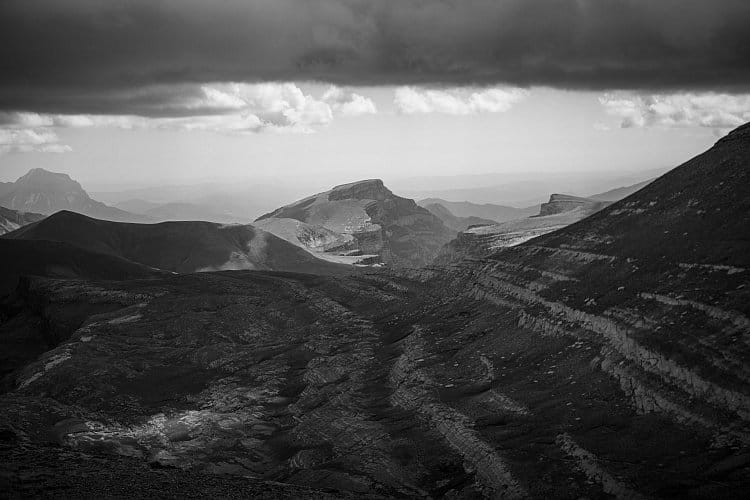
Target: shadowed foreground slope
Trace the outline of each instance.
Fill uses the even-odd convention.
[[[94,252],[115,256],[155,268],[182,273],[200,271],[243,269],[278,270],[317,273],[346,273],[351,267],[322,261],[308,252],[273,235],[249,225],[229,225],[198,221],[184,221],[149,224],[120,223],[94,219],[72,212],[62,211],[36,223],[25,226],[3,237],[10,239],[23,240],[43,240],[64,242]]]

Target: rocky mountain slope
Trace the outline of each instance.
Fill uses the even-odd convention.
[[[257,269],[320,273],[340,273],[350,271],[350,267],[324,261],[278,237],[249,225],[225,225],[207,222],[168,222],[157,224],[142,224],[120,223],[95,219],[71,212],[64,211],[5,235],[5,238],[20,240],[43,240],[64,242],[92,252],[115,256],[158,269],[182,273],[189,272],[217,270]]]
[[[359,243],[352,234],[343,232],[335,232],[321,225],[307,224],[296,219],[271,217],[255,221],[254,225],[312,253],[317,257],[326,261],[359,266],[374,264],[380,265],[381,259],[378,254],[364,254],[360,249]]]
[[[459,217],[450,212],[450,210],[443,205],[437,203],[424,205],[423,207],[441,220],[446,226],[454,231],[459,232],[464,231],[473,226],[481,226],[498,224],[496,221],[473,216],[465,217]]]
[[[678,167],[633,195],[573,225],[512,248],[504,248],[488,256],[470,242],[443,263],[454,270],[449,282],[468,296],[494,305],[514,336],[528,333],[542,337],[548,345],[561,342],[561,350],[550,349],[540,361],[535,383],[543,383],[545,370],[559,380],[581,383],[568,366],[576,349],[593,370],[606,376],[619,387],[622,395],[603,395],[603,384],[589,385],[591,401],[608,401],[602,427],[558,434],[554,442],[605,488],[610,479],[629,477],[611,492],[628,496],[634,487],[645,496],[672,496],[672,488],[685,488],[684,496],[741,497],[750,485],[750,460],[744,451],[750,442],[750,373],[750,290],[750,127],[745,125],[718,142],[711,150]],[[649,429],[689,429],[706,442],[702,448],[691,449],[688,438],[661,452],[646,440],[633,438],[633,445],[627,445],[627,429],[639,419],[655,419]],[[635,471],[655,457],[654,470],[668,474],[648,487]],[[695,475],[676,482],[668,477],[699,464],[701,454],[714,457],[707,465],[693,469]],[[638,416],[617,421],[623,414],[613,408],[622,397]],[[674,454],[672,465],[665,465],[665,455]],[[536,387],[550,395],[550,384]],[[732,483],[731,493],[718,493]],[[601,463],[611,464],[605,476]],[[523,372],[511,369],[510,377]],[[463,275],[462,285],[453,281]]]
[[[421,266],[431,261],[443,245],[456,234],[446,227],[441,220],[411,200],[397,196],[385,187],[381,180],[373,179],[334,187],[332,190],[309,197],[278,209],[259,218],[258,222],[270,219],[294,219],[313,226],[318,226],[337,234],[350,236],[354,239],[352,247],[360,253],[378,255],[387,265]],[[274,226],[266,222],[267,228],[272,231]]]
[[[454,247],[473,247],[475,253],[480,252],[484,255],[491,253],[499,248],[517,245],[536,237],[561,229],[582,219],[609,205],[609,202],[600,201],[568,195],[552,194],[548,203],[542,204],[538,214],[534,216],[493,224],[485,224],[470,228],[460,233],[456,239],[448,244],[443,251],[450,253]]]
[[[108,220],[124,222],[144,222],[149,221],[147,217],[134,214],[112,207],[91,199],[78,182],[74,181],[66,174],[50,172],[36,167],[13,183],[4,183],[0,192],[0,205],[14,210],[38,213],[48,215],[61,210],[69,210],[92,217]]]
[[[668,257],[685,262],[700,263],[704,261],[713,265],[748,267],[750,263],[750,240],[746,237],[750,225],[750,185],[746,181],[750,178],[748,142],[750,138],[750,126],[744,125],[718,141],[713,148],[649,184],[633,196],[624,199],[587,219],[585,224],[574,225],[544,239],[542,244],[563,245],[583,251],[625,254],[633,258],[662,260]]]
[[[211,485],[218,475],[249,477],[283,483],[282,488],[327,488],[362,497],[531,498],[746,498],[750,487],[750,223],[750,127],[745,126],[639,192],[575,224],[519,245],[490,252],[467,243],[452,245],[433,266],[420,269],[366,269],[354,275],[333,277],[258,271],[240,271],[161,276],[143,280],[98,282],[33,278],[19,288],[0,332],[0,343],[22,334],[17,319],[25,314],[28,338],[48,338],[53,348],[5,377],[7,392],[0,397],[1,477],[20,491],[51,485],[74,497],[87,477],[130,473],[146,463],[170,484],[191,484],[181,473]],[[56,454],[68,454],[73,465],[62,475]]]
[[[27,224],[38,221],[44,218],[44,215],[31,212],[22,212],[10,209],[0,206],[0,235],[7,233]]]
[[[456,239],[447,244],[442,253],[449,252],[456,246],[462,247],[469,246],[473,248],[473,252],[477,253],[481,251],[485,254],[491,253],[499,248],[517,245],[536,237],[561,229],[586,217],[588,213],[581,207],[573,210],[552,215],[531,217],[509,221],[497,224],[476,226],[459,233]]]

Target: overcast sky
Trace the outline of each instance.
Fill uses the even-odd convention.
[[[67,172],[90,187],[262,178],[317,187],[361,178],[498,173],[581,171],[635,171],[675,165],[710,146],[718,136],[750,119],[750,4],[742,0],[226,0],[127,0],[3,0],[0,4],[0,180],[12,180],[35,166]]]

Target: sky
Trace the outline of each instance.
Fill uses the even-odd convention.
[[[92,190],[214,181],[242,183],[274,182],[311,190],[359,179],[376,177],[402,185],[420,176],[446,176],[446,182],[468,182],[477,174],[537,178],[568,172],[614,173],[645,171],[674,166],[705,150],[721,136],[750,118],[750,2],[743,0],[222,0],[210,3],[196,0],[68,0],[4,0],[0,5],[0,181],[13,180],[35,166],[67,173]]]

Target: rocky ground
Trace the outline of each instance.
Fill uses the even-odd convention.
[[[6,372],[0,404],[0,477],[10,495],[85,496],[113,495],[214,496],[313,496],[493,498],[745,498],[750,494],[750,181],[750,130],[745,126],[719,142],[715,148],[584,221],[518,246],[491,251],[461,239],[448,247],[434,265],[412,270],[365,270],[350,276],[322,276],[264,271],[240,271],[161,276],[124,281],[28,279],[3,303],[0,341],[15,365]]]
[[[41,325],[61,325],[54,335],[63,342],[9,377],[0,425],[6,443],[3,475],[18,488],[55,486],[60,480],[50,453],[81,453],[106,463],[111,459],[181,475],[180,471],[256,478],[295,485],[379,496],[532,497],[577,498],[581,496],[741,497],[748,480],[745,380],[741,370],[744,352],[732,340],[743,329],[745,315],[661,301],[636,292],[637,304],[612,307],[545,300],[550,287],[569,285],[576,279],[524,270],[528,282],[508,278],[508,262],[457,265],[451,272],[457,281],[443,282],[451,294],[435,293],[435,281],[448,279],[425,270],[407,280],[375,272],[347,279],[249,272],[190,275],[124,283],[34,280],[18,303],[25,314],[35,314]],[[666,352],[643,337],[650,322],[659,322],[662,335],[675,335],[701,317],[705,325],[726,325],[721,339],[688,337],[679,349]],[[734,364],[691,363],[688,355],[734,360]],[[633,314],[636,306],[653,308],[649,316]],[[20,472],[40,468],[46,473],[30,478]],[[746,283],[748,274],[734,273],[733,280]],[[41,338],[49,340],[53,334],[40,326]]]

